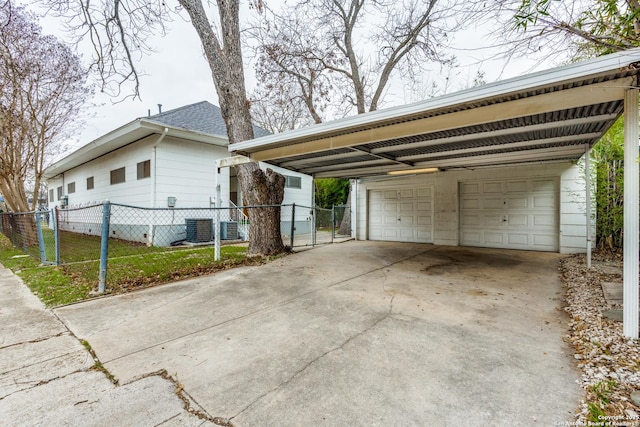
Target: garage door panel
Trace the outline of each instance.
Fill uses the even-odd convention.
[[[527,234],[515,233],[509,233],[508,236],[508,243],[511,245],[527,245],[528,243],[528,236]]]
[[[383,199],[386,200],[396,200],[398,197],[398,195],[396,191],[391,191],[387,190],[383,192]]]
[[[425,198],[432,198],[433,194],[432,188],[430,187],[422,187],[417,189],[417,192],[416,197],[420,199]]]
[[[527,209],[529,204],[529,200],[528,197],[512,197],[514,196],[507,198],[507,208],[510,209]]]
[[[415,238],[415,230],[411,229],[400,229],[400,237],[404,240],[411,240]]]
[[[509,226],[521,226],[525,227],[528,226],[528,219],[529,219],[527,214],[511,214],[509,215],[508,216],[508,221],[507,221]]]
[[[553,235],[548,235],[534,234],[533,237],[533,244],[536,246],[544,247],[553,246],[557,238]]]
[[[484,182],[482,186],[483,192],[485,194],[502,194],[503,192],[503,186],[502,182]]]
[[[503,216],[501,215],[484,215],[484,220],[481,225],[485,226],[486,227],[492,227],[501,226],[503,221]]]
[[[543,192],[556,193],[556,181],[553,179],[537,179],[532,181],[532,192]]]
[[[412,201],[408,202],[401,202],[399,206],[399,211],[402,213],[406,212],[410,212],[411,213],[416,211],[416,203]]]
[[[431,216],[423,215],[418,215],[416,221],[417,225],[422,226],[431,226],[433,222]]]
[[[479,209],[480,207],[480,199],[476,198],[466,198],[461,200],[461,209]]]
[[[418,230],[417,235],[417,239],[420,241],[426,242],[430,242],[434,239],[433,238],[432,232],[428,231],[426,231]]]
[[[394,215],[392,216],[384,216],[383,219],[383,224],[386,226],[395,226],[397,223],[398,222],[398,218]]]
[[[534,250],[557,251],[559,246],[559,178],[547,178],[474,181],[461,183],[459,187],[460,195],[459,232],[461,245]],[[464,194],[478,188],[480,193],[473,195]]]
[[[496,245],[502,245],[504,242],[504,238],[503,233],[499,232],[486,231],[482,234],[484,234],[484,240],[487,244]]]
[[[479,183],[461,183],[460,186],[460,194],[463,195],[475,195],[480,194],[480,188],[481,188]]]
[[[416,204],[416,210],[419,212],[432,212],[432,203],[429,201],[418,201]]]
[[[505,205],[505,200],[502,198],[487,198],[481,201],[481,205],[483,209],[502,209]]]
[[[552,195],[544,195],[542,196],[535,196],[533,199],[533,208],[550,208],[555,206],[555,203],[556,197]]]
[[[529,188],[528,181],[526,180],[520,180],[516,181],[507,181],[506,183],[506,187],[505,191],[507,194],[516,192],[520,193],[524,193],[528,192],[528,186]]]
[[[463,226],[477,226],[482,224],[481,217],[480,215],[474,215],[462,214],[460,220],[460,224]]]
[[[401,189],[399,192],[399,194],[400,198],[405,199],[414,199],[416,196],[414,189]]]
[[[413,215],[403,215],[399,217],[400,219],[398,226],[407,227],[409,227],[415,225],[415,220]]]
[[[462,241],[467,242],[467,245],[480,246],[480,245],[483,241],[482,234],[481,232],[469,231],[461,231],[461,237]]]
[[[384,214],[394,214],[398,211],[397,202],[393,201],[392,203],[388,203],[383,205],[383,210]]]

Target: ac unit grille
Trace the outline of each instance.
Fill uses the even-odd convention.
[[[191,243],[195,243],[208,242],[212,241],[214,236],[213,229],[213,224],[212,219],[185,219],[186,227],[186,241]]]
[[[220,233],[221,239],[226,240],[238,240],[238,226],[237,222],[221,222],[221,228]]]

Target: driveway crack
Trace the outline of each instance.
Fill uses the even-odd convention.
[[[383,289],[391,298],[389,303],[389,307],[385,315],[378,319],[366,328],[353,335],[339,345],[328,350],[310,361],[292,375],[292,376],[271,389],[259,396],[241,410],[236,414],[228,419],[229,422],[236,418],[266,397],[292,382],[293,381],[313,365],[328,355],[343,349],[346,345],[375,328],[379,324],[387,319],[391,316],[393,308],[393,304],[395,296],[390,295],[385,289],[383,284]]]

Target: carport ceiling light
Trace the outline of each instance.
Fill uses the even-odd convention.
[[[431,173],[438,172],[440,168],[432,167],[431,168],[415,169],[402,170],[390,171],[389,170],[388,175],[401,175],[414,174]]]

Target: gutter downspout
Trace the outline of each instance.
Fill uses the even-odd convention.
[[[157,148],[162,141],[168,133],[169,129],[165,127],[161,135],[154,144],[152,148],[152,162],[151,178],[152,180],[151,187],[150,208],[156,208],[157,198],[156,187],[157,189]],[[148,233],[148,246],[153,246],[154,240],[154,221],[150,221]]]

